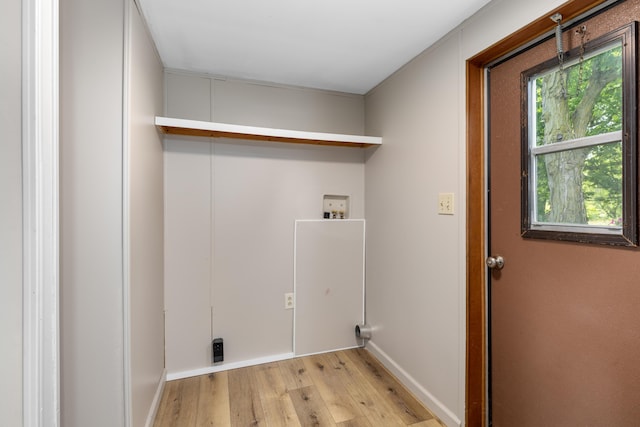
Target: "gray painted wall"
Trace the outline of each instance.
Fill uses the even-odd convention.
[[[0,370],[0,412],[3,424],[17,426],[22,425],[22,229],[21,106],[21,0],[7,0],[3,5],[0,18],[0,64],[0,128],[4,132],[0,146],[0,209],[0,340],[2,344]]]
[[[292,352],[293,311],[284,309],[284,293],[293,291],[294,219],[317,219],[322,217],[322,195],[327,194],[350,194],[352,218],[362,218],[364,214],[364,151],[360,149],[295,145],[276,143],[227,141],[173,137],[165,137],[166,251],[165,265],[166,349],[168,374],[172,374],[211,367],[210,343],[213,336],[225,338],[225,363],[253,360]],[[321,91],[213,78],[175,72],[166,72],[166,108],[168,116],[249,125],[313,131],[362,134],[363,126],[363,97]]]
[[[132,426],[144,426],[158,391],[163,384],[164,360],[164,234],[163,155],[162,137],[155,128],[154,117],[161,114],[163,109],[163,67],[141,17],[133,1],[127,1],[130,10],[129,57],[131,62],[128,70],[129,104],[129,139],[128,143],[129,165],[128,175],[129,203],[129,238],[130,318]]]
[[[61,250],[61,416],[63,426],[125,426],[127,416],[132,417],[134,426],[143,426],[163,373],[162,336],[162,159],[159,137],[153,125],[153,115],[162,108],[161,67],[131,0],[90,2],[63,0],[60,5],[61,56],[60,61],[61,86],[60,90]],[[126,414],[126,400],[129,396],[126,363],[131,363],[131,414]],[[125,42],[129,43],[131,67],[125,71]],[[129,102],[128,128],[123,121],[123,102]],[[124,100],[123,96],[128,78],[131,99]],[[131,359],[126,352],[125,342],[131,337]],[[125,28],[127,8],[131,14],[130,27]],[[129,279],[131,293],[126,295],[125,278]],[[127,146],[123,142],[123,129],[129,137]],[[125,300],[129,301],[131,312],[125,313]],[[125,170],[125,160],[129,160],[130,170]],[[130,317],[130,327],[124,322]]]
[[[61,266],[60,273],[61,349],[61,419],[64,426],[118,426],[124,424],[123,254],[122,151],[122,119],[124,2],[103,0],[88,2],[77,0],[62,0],[60,4],[60,112],[61,124],[60,147]]]
[[[368,230],[367,249],[367,321],[374,327],[384,325],[372,338],[369,348],[377,347],[435,396],[452,412],[458,411],[460,368],[464,355],[460,350],[460,337],[464,330],[464,315],[461,303],[464,299],[464,274],[461,268],[464,258],[460,259],[464,220],[459,164],[460,152],[458,115],[434,100],[450,103],[455,111],[460,97],[458,52],[459,34],[454,34],[429,51],[437,61],[426,55],[416,60],[395,77],[367,95],[367,115],[368,131],[384,135],[383,146],[368,157],[366,165],[366,190]],[[455,193],[455,216],[437,215],[437,199],[439,191]]]
[[[383,147],[368,154],[366,161],[367,274],[367,320],[376,330],[368,347],[450,426],[463,424],[465,412],[465,355],[466,251],[465,184],[466,180],[465,77],[465,60],[562,3],[557,1],[496,0],[490,4],[365,96],[366,132],[383,136]],[[455,193],[455,216],[441,216],[437,214],[438,193]]]

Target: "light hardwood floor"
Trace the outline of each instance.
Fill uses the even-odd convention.
[[[223,426],[245,427],[250,426],[296,426],[385,427],[389,426],[442,427],[441,422],[403,386],[365,349],[351,349],[337,352],[310,356],[167,382],[154,426],[158,427]]]

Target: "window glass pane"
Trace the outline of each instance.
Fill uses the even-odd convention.
[[[535,223],[570,224],[596,226],[618,227],[622,225],[623,202],[622,191],[622,142],[615,142],[596,146],[536,156],[535,211]],[[582,165],[577,169],[572,165]]]
[[[559,65],[546,72],[531,77],[531,87],[535,92],[535,107],[532,112],[535,132],[531,139],[534,146],[549,145],[594,135],[620,130],[622,126],[622,54],[620,43],[599,50],[572,63]],[[620,226],[622,215],[622,167],[621,142],[540,155],[535,157],[536,173],[532,188],[537,199],[531,204],[535,223]]]
[[[536,99],[533,110],[531,143],[538,146],[619,130],[622,128],[622,48],[620,43],[600,50],[582,59],[572,61],[532,77],[531,85],[532,95],[531,99]]]

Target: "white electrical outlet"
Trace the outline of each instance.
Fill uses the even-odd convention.
[[[294,307],[294,294],[292,293],[286,293],[284,294],[285,298],[285,309],[293,309]]]
[[[438,196],[438,215],[454,215],[454,193],[440,193]]]

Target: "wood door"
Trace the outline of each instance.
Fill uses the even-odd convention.
[[[489,254],[503,256],[506,264],[502,270],[491,270],[489,281],[489,333],[490,417],[492,425],[500,427],[553,426],[631,426],[640,424],[640,250],[600,245],[521,238],[521,72],[557,55],[553,38],[491,68],[489,72]],[[590,38],[595,38],[640,18],[640,1],[627,1],[586,21]],[[578,44],[574,31],[566,30],[565,39],[570,47]]]

